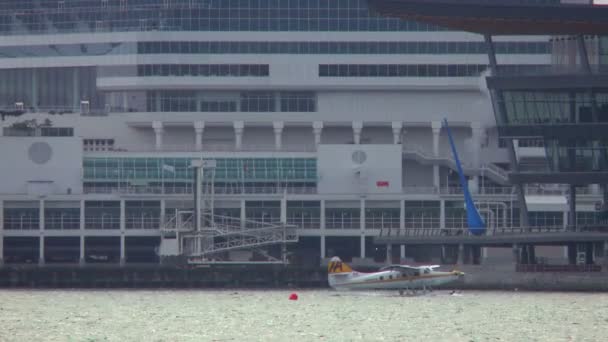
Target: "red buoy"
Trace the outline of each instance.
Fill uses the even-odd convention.
[[[295,293],[291,293],[289,297],[289,300],[293,300],[294,301],[298,300],[298,295]]]

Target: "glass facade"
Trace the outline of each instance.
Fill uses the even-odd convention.
[[[47,1],[23,0],[4,2],[0,14],[0,34],[49,34],[81,32],[167,31],[439,31],[443,29],[430,25],[377,16],[370,11],[366,0],[195,0],[93,0]]]
[[[137,76],[143,77],[148,76],[183,76],[222,77],[265,77],[269,76],[269,65],[226,64],[211,65],[207,64],[196,65],[190,64],[147,64],[147,65],[137,65]]]
[[[0,69],[0,108],[14,108],[16,103],[22,103],[26,109],[37,109],[55,112],[71,112],[79,109],[81,101],[89,101],[90,108],[104,108],[104,95],[96,89],[97,71],[95,67],[60,67],[54,68],[14,69]]]
[[[382,54],[486,54],[484,42],[463,41],[449,42],[412,41],[404,42],[348,42],[342,41],[320,42],[227,41],[155,41],[153,42],[128,42],[69,44],[32,45],[24,46],[0,46],[0,58],[62,57],[69,56],[96,56],[142,54],[148,55],[157,54],[371,54],[375,55]],[[498,54],[550,54],[550,46],[548,42],[496,42],[496,50]]]
[[[89,158],[84,159],[83,165],[85,182],[129,182],[133,181],[166,182],[191,182],[193,178],[192,169],[190,168],[191,158]],[[299,182],[316,182],[317,178],[316,159],[312,158],[218,158],[216,159],[215,182],[276,182],[280,181]]]
[[[315,92],[301,91],[278,92],[264,91],[245,91],[241,92],[221,91],[201,92],[181,90],[179,91],[150,91],[146,92],[147,106],[147,111],[152,112],[225,112],[260,112],[264,113],[271,112],[317,112],[317,97]]]
[[[599,141],[585,140],[569,141],[564,142],[551,140],[546,142],[546,151],[550,169],[554,171],[565,172],[595,172],[608,170],[608,140],[604,139]]]
[[[595,93],[594,100],[589,92],[572,92],[558,91],[554,92],[544,91],[503,91],[503,97],[507,120],[506,125],[553,124],[564,124],[587,123],[593,122],[592,117],[592,104],[595,103],[597,117],[599,122],[608,122],[608,93],[604,92]]]

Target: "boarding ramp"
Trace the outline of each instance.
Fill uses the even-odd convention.
[[[434,154],[427,151],[422,147],[414,144],[404,144],[402,154],[404,158],[414,160],[423,165],[440,165],[451,169],[457,171],[456,161],[451,155],[441,155],[435,156]],[[509,185],[508,172],[493,164],[484,164],[477,168],[472,165],[463,162],[462,165],[463,171],[465,175],[473,176],[477,176],[482,174],[500,185]]]

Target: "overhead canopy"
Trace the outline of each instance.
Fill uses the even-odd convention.
[[[598,35],[608,34],[608,6],[593,5],[589,4],[579,5],[555,3],[543,4],[539,1],[505,0],[369,0],[370,6],[380,14],[386,16],[430,23],[457,30],[496,35],[520,35],[524,34],[537,35],[573,35],[577,34]]]

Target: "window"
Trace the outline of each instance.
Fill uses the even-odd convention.
[[[383,64],[373,65],[375,64],[361,65],[343,64],[337,65],[319,65],[319,76],[322,77],[476,77],[488,67],[485,65],[468,65],[470,64],[454,65],[422,64],[404,64],[400,65],[390,64]]]
[[[241,94],[241,112],[275,112],[275,98],[273,92],[246,92]]]
[[[281,104],[281,112],[316,112],[316,96],[314,92],[283,92],[280,94]]]

